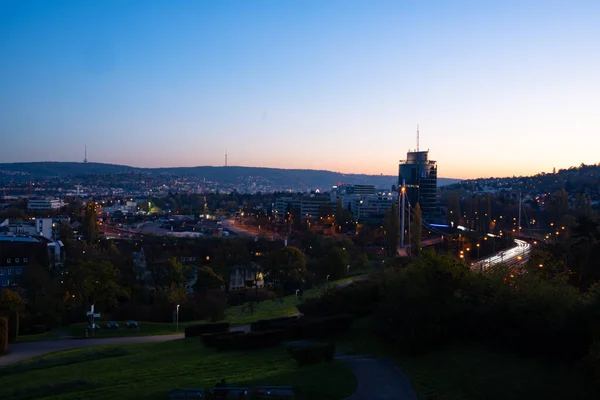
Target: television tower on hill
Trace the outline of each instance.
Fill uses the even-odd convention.
[[[83,163],[87,163],[88,162],[87,157],[87,145],[85,145],[84,156],[84,158]]]
[[[226,148],[225,155],[225,167],[229,166],[228,165],[228,161],[227,157],[228,158],[227,150]]]

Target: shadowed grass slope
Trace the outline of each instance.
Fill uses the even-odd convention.
[[[342,362],[336,361],[332,363],[303,367],[298,367],[295,361],[290,358],[283,346],[261,351],[231,352],[220,352],[204,347],[197,338],[170,342],[123,346],[126,353],[117,357],[94,358],[84,361],[79,358],[77,363],[64,363],[64,359],[71,360],[85,354],[86,349],[78,349],[42,357],[34,361],[48,363],[48,367],[43,369],[25,369],[0,377],[0,398],[13,400],[28,399],[33,395],[38,399],[56,398],[67,399],[105,399],[109,398],[128,399],[164,399],[170,389],[185,387],[211,387],[222,378],[232,385],[292,385],[297,389],[297,399],[344,399],[355,390],[357,383],[349,367]],[[49,392],[43,393],[45,387]]]

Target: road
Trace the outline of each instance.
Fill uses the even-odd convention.
[[[472,269],[482,269],[484,270],[498,264],[503,264],[511,267],[526,262],[531,251],[531,246],[528,242],[518,239],[514,239],[516,246],[506,250],[497,253],[489,257],[476,262],[472,267]]]
[[[26,360],[35,357],[55,352],[85,347],[105,345],[139,344],[144,343],[155,343],[169,341],[184,338],[184,333],[153,336],[131,337],[107,338],[71,339],[62,339],[50,340],[12,344],[9,345],[8,353],[4,356],[0,357],[0,366],[4,366]]]

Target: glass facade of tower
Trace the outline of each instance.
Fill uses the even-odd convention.
[[[428,151],[418,151],[416,152],[408,152],[406,160],[401,161],[399,167],[399,188],[405,179],[407,198],[413,208],[418,202],[421,208],[423,220],[429,223],[439,222],[440,218],[440,213],[439,204],[437,196],[437,162],[429,160]]]

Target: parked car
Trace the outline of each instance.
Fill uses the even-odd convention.
[[[139,325],[137,321],[131,320],[127,322],[126,327],[132,329],[139,329]]]
[[[110,321],[106,326],[107,329],[117,329],[119,328],[119,324],[118,323],[114,321]]]

